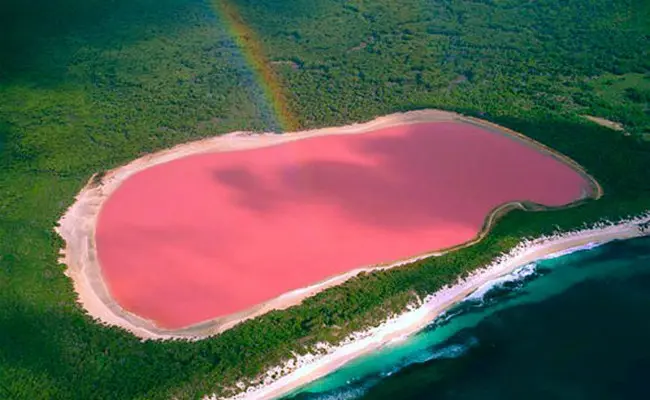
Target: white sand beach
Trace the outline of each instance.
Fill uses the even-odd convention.
[[[309,354],[292,359],[268,371],[249,386],[242,383],[238,386],[241,393],[228,398],[207,397],[203,400],[260,400],[277,398],[332,372],[354,359],[395,341],[401,340],[425,327],[446,310],[469,295],[488,282],[511,272],[519,267],[541,259],[552,257],[616,240],[625,240],[650,234],[650,212],[643,215],[615,223],[603,222],[589,228],[530,240],[524,240],[509,253],[499,258],[489,265],[476,271],[468,278],[442,289],[425,299],[421,305],[414,305],[403,314],[390,317],[380,326],[352,335],[337,346],[319,345],[320,354]]]

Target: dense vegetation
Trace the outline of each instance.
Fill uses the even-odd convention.
[[[402,110],[435,106],[481,116],[526,134],[561,151],[583,164],[605,187],[605,198],[574,209],[541,213],[514,212],[503,219],[485,241],[460,251],[388,272],[366,274],[282,312],[274,312],[201,342],[142,342],[122,330],[99,326],[76,304],[74,290],[57,259],[62,242],[51,229],[92,173],[117,166],[142,154],[185,141],[237,129],[265,129],[277,126],[272,110],[223,21],[208,0],[70,0],[42,1],[6,0],[0,13],[0,324],[0,399],[143,399],[194,398],[223,389],[243,377],[254,376],[295,350],[304,351],[317,340],[338,340],[350,332],[373,323],[512,247],[520,238],[638,212],[650,206],[650,126],[650,57],[648,50],[650,3],[644,0],[537,1],[491,0],[353,0],[233,1],[243,18],[262,40],[262,46],[282,82],[296,118],[305,128],[337,124]],[[581,114],[601,116],[624,124],[628,136],[586,121]]]

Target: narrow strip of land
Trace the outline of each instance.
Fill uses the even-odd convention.
[[[357,333],[355,338],[339,346],[332,348],[325,354],[295,360],[282,366],[277,366],[258,378],[259,383],[248,390],[227,400],[270,400],[279,397],[333,372],[352,360],[376,350],[392,341],[401,339],[423,329],[435,318],[485,284],[520,267],[544,258],[616,240],[630,239],[650,234],[646,226],[650,220],[650,213],[638,218],[611,225],[605,225],[590,229],[560,234],[522,243],[508,255],[451,286],[442,289],[425,300],[424,304],[389,320],[380,326],[361,333]],[[214,396],[205,400],[216,400]]]

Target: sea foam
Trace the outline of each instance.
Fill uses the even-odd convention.
[[[525,280],[535,275],[536,273],[537,264],[533,263],[530,263],[516,269],[511,273],[487,282],[481,286],[475,291],[464,299],[463,301],[483,301],[486,295],[493,291],[495,289],[503,287],[507,283],[515,282]]]

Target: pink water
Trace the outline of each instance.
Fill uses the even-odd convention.
[[[399,259],[460,244],[476,236],[489,212],[503,203],[522,199],[555,206],[573,202],[589,187],[586,181],[571,168],[515,139],[467,124],[441,122],[395,127],[358,135],[325,136],[252,150],[197,155],[154,166],[127,179],[106,202],[100,214],[96,232],[97,248],[103,274],[112,295],[122,307],[165,328],[179,328],[244,310],[262,302],[356,268]]]

